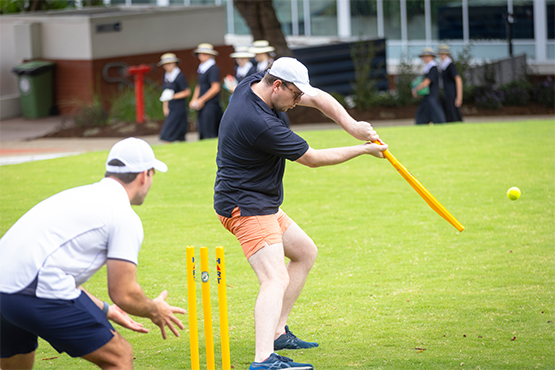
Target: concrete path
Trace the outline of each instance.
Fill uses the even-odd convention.
[[[0,165],[14,164],[78,154],[91,151],[108,150],[122,138],[38,138],[62,126],[64,118],[59,115],[38,119],[32,119],[16,118],[0,121]],[[555,120],[555,116],[494,116],[492,117],[473,117],[465,118],[465,123],[475,123],[509,121],[521,121],[533,119],[551,119]],[[338,129],[339,125],[332,123],[323,123],[321,124],[307,124],[295,125],[291,128],[295,131],[312,130]],[[410,118],[400,120],[392,120],[376,121],[371,124],[375,127],[413,125],[414,121]],[[164,143],[155,135],[140,137],[152,145],[160,145]],[[187,141],[198,141],[198,133],[188,133]]]

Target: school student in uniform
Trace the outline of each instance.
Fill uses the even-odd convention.
[[[255,60],[257,63],[257,71],[259,72],[264,71],[270,66],[274,59],[272,55],[275,50],[275,48],[270,45],[268,41],[264,40],[257,40],[252,43],[252,46],[249,50],[250,52],[255,54]]]
[[[221,118],[223,113],[219,102],[221,86],[220,79],[220,71],[215,62],[215,57],[219,54],[214,49],[213,45],[206,43],[201,43],[193,52],[200,62],[197,72],[198,72],[197,84],[194,91],[193,96],[189,104],[190,108],[198,111],[197,118],[198,130],[200,139],[214,138],[218,136],[218,131]]]
[[[413,88],[412,92],[414,97],[418,97],[418,92],[423,89],[429,88],[429,93],[424,96],[416,113],[416,124],[445,123],[446,121],[444,112],[439,100],[439,73],[435,59],[436,56],[432,48],[424,48],[422,52],[419,56],[425,64],[423,81]]]
[[[163,111],[166,118],[160,134],[160,139],[167,142],[181,141],[185,141],[185,137],[188,130],[188,113],[185,99],[191,95],[191,90],[188,85],[186,78],[177,65],[181,61],[172,53],[166,53],[161,56],[161,60],[157,65],[162,67],[165,71],[163,85],[164,90],[160,99],[163,103]]]
[[[224,83],[224,87],[229,91],[233,93],[238,83],[242,81],[246,77],[251,75],[257,72],[256,67],[251,61],[250,59],[256,55],[248,51],[248,47],[237,47],[234,52],[229,56],[234,59],[236,63],[234,76],[228,75]]]
[[[450,50],[448,45],[443,44],[438,47],[437,53],[440,60],[440,68],[444,94],[443,108],[446,116],[446,122],[459,122],[463,121],[460,108],[463,100],[463,85],[462,80],[450,55]]]

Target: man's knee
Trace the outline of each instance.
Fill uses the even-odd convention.
[[[7,358],[0,358],[0,369],[4,370],[19,369],[17,370],[31,369],[33,368],[35,356],[35,351],[25,354],[20,354]]]
[[[100,348],[90,354],[83,356],[83,358],[94,363],[103,369],[133,369],[133,351],[130,343],[118,333],[114,331],[114,336],[110,341]]]

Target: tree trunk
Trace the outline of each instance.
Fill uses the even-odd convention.
[[[271,0],[234,0],[234,5],[244,19],[250,29],[252,35],[254,40],[267,40],[275,49],[276,57],[287,56],[294,56],[288,46],[282,31],[280,22],[278,20]]]

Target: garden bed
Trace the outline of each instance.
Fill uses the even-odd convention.
[[[158,135],[164,122],[148,121],[141,124],[122,122],[106,126],[96,127],[88,127],[76,126],[62,127],[42,137],[56,138],[71,137],[124,137],[137,136]],[[463,116],[507,116],[520,115],[524,116],[545,115],[555,115],[555,109],[536,104],[530,104],[526,106],[509,106],[498,109],[479,109],[471,105],[463,105]],[[356,119],[372,122],[377,121],[403,119],[413,119],[418,106],[407,106],[405,107],[377,107],[373,109],[361,111],[354,109],[348,109],[349,113]],[[292,125],[299,124],[332,122],[331,120],[315,109],[304,107],[297,107],[288,113]],[[189,131],[195,131],[195,124],[190,122]]]

